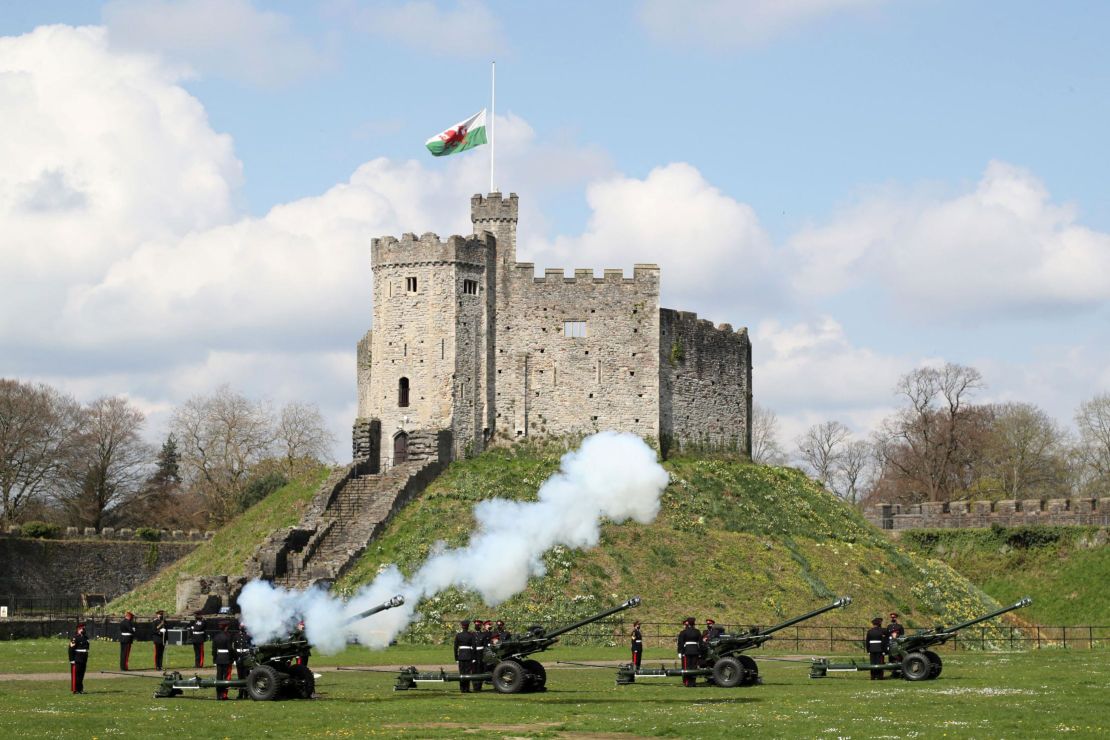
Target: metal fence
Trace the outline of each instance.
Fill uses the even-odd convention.
[[[82,614],[83,610],[82,601],[80,595],[25,596],[8,594],[0,594],[0,613],[6,609],[8,617],[40,617],[51,618],[76,617]]]

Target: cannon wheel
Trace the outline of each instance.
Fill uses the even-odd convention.
[[[723,657],[714,664],[712,670],[712,678],[714,683],[719,686],[725,688],[730,688],[738,686],[742,683],[744,676],[744,671],[739,660],[733,657]]]
[[[755,660],[749,656],[745,655],[741,655],[737,657],[743,670],[744,668],[744,673],[740,685],[745,686],[753,685],[757,684],[759,680],[758,675],[758,668]]]
[[[931,675],[933,670],[932,664],[927,655],[919,652],[910,652],[902,659],[902,670],[905,679],[911,681],[919,681],[928,679]]]
[[[495,688],[499,693],[508,694],[520,693],[525,687],[525,674],[524,667],[517,661],[509,659],[498,663],[493,670],[492,679]]]
[[[527,690],[532,691],[544,691],[546,684],[546,671],[543,665],[535,660],[530,659],[523,662],[522,666],[527,673],[532,675]]]
[[[924,655],[929,659],[932,669],[929,676],[929,680],[936,679],[941,674],[942,668],[942,661],[939,655],[932,651],[923,651]]]
[[[278,671],[268,665],[257,665],[252,669],[247,678],[247,690],[252,700],[259,701],[270,701],[277,698],[282,682]]]
[[[290,668],[290,675],[294,681],[291,682],[290,691],[294,698],[307,699],[311,699],[315,692],[315,678],[311,670],[304,666],[297,665]]]

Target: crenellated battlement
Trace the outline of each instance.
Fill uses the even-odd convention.
[[[518,197],[516,193],[510,193],[506,199],[501,193],[491,193],[484,196],[480,194],[472,195],[471,204],[472,223],[476,225],[481,223],[510,221],[514,223],[518,221]]]
[[[400,239],[390,236],[371,239],[371,268],[434,263],[441,264],[460,263],[484,266],[489,252],[494,246],[494,236],[485,233],[467,237],[453,235],[444,240],[431,231],[418,236],[412,233],[404,233]]]
[[[1094,525],[1105,526],[1110,524],[1110,499],[1091,497],[1076,498],[934,502],[907,505],[880,503],[868,509],[864,516],[879,528],[896,530],[927,528],[982,528],[994,525],[1013,526],[1036,524],[1045,525]]]
[[[661,308],[660,310],[662,319],[665,324],[678,328],[682,328],[688,331],[692,329],[698,332],[719,332],[725,334],[736,334],[747,340],[748,334],[747,326],[734,329],[730,323],[715,324],[711,321],[706,319],[699,319],[696,312],[683,311]]]
[[[644,285],[658,286],[660,268],[654,264],[635,264],[632,277],[626,277],[623,269],[604,269],[602,276],[598,277],[592,268],[576,268],[571,276],[567,276],[563,268],[546,268],[543,276],[535,276],[535,264],[518,262],[514,266],[516,280],[524,280],[536,285],[563,285],[580,283],[593,285],[600,284]]]

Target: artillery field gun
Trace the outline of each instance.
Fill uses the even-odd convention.
[[[708,677],[715,685],[728,688],[753,685],[760,682],[757,665],[754,659],[741,653],[757,647],[772,639],[776,632],[834,609],[848,605],[853,600],[845,595],[828,605],[764,629],[758,629],[735,635],[723,634],[705,641],[699,667],[694,669],[670,668],[642,668],[637,672],[632,664],[621,665],[618,669],[616,683],[621,686],[635,683],[637,679],[648,678],[694,676]]]
[[[545,651],[558,641],[559,636],[612,615],[637,606],[642,600],[638,597],[633,597],[622,604],[574,623],[549,632],[538,626],[532,627],[527,633],[487,645],[481,652],[479,660],[482,670],[472,674],[442,671],[421,673],[414,667],[402,668],[396,680],[395,691],[416,689],[418,683],[439,683],[456,682],[461,680],[492,681],[495,691],[505,694],[544,690],[546,685],[546,672],[542,664],[527,657],[535,653]]]
[[[955,636],[958,631],[1031,604],[1033,599],[1026,597],[1015,603],[977,618],[949,627],[938,626],[930,630],[919,630],[911,635],[904,635],[891,641],[887,651],[889,662],[882,664],[860,663],[853,661],[846,663],[830,663],[827,658],[814,659],[809,674],[811,678],[825,678],[829,672],[846,672],[880,670],[890,670],[894,678],[903,678],[909,681],[931,680],[940,676],[942,669],[942,661],[939,655],[928,648],[943,644]]]
[[[310,652],[310,645],[301,633],[297,633],[286,640],[268,642],[252,648],[245,661],[248,672],[246,679],[221,680],[196,676],[186,678],[179,671],[165,672],[161,683],[154,693],[154,698],[169,698],[183,694],[185,690],[224,688],[245,688],[251,699],[258,701],[269,701],[284,697],[310,699],[315,691],[315,675],[305,666],[300,664],[299,658],[307,658]],[[349,624],[388,609],[400,606],[405,602],[402,596],[396,596],[386,602],[359,613],[346,620]]]

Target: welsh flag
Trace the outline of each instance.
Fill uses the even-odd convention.
[[[467,150],[487,143],[486,130],[486,109],[468,119],[458,123],[426,141],[426,147],[435,156],[444,156]]]

